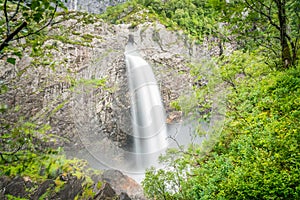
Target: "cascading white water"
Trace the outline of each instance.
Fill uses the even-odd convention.
[[[165,112],[161,97],[159,88],[151,67],[139,54],[135,48],[132,35],[130,35],[128,43],[126,47],[125,55],[131,100],[132,126],[133,124],[134,152],[137,157],[137,161],[143,163],[138,163],[138,165],[145,163],[142,158],[146,159],[149,157],[144,154],[152,154],[162,150],[168,146],[167,137],[168,137],[167,130]]]

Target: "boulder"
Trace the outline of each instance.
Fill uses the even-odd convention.
[[[55,186],[55,182],[52,180],[47,180],[45,181],[40,185],[39,186],[35,193],[31,196],[31,199],[33,200],[37,200],[45,193],[49,190],[53,190],[53,189]]]
[[[26,192],[26,184],[23,178],[21,177],[16,177],[12,179],[9,179],[8,177],[4,177],[6,178],[2,178],[6,181],[6,183],[2,185],[5,186],[1,189],[4,191],[4,195],[7,194],[11,195],[16,197],[25,198],[27,193]]]
[[[115,191],[112,188],[109,183],[104,183],[99,191],[95,196],[93,199],[96,200],[109,200],[116,199],[117,195]]]
[[[127,193],[121,192],[121,194],[119,196],[119,200],[131,200],[131,199],[128,195]]]
[[[83,179],[79,179],[75,176],[69,176],[69,178],[62,189],[52,197],[51,198],[51,199],[56,200],[73,199],[79,194],[83,191],[82,185],[83,181]]]
[[[102,180],[105,182],[109,183],[119,196],[125,199],[127,198],[125,194],[125,193],[132,199],[137,199],[141,200],[145,199],[144,195],[143,194],[143,190],[140,184],[139,184],[134,180],[128,176],[123,174],[123,173],[118,170],[106,170],[102,175]]]

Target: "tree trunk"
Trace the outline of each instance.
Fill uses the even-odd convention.
[[[278,10],[278,15],[280,30],[281,51],[281,57],[284,68],[289,68],[292,64],[292,60],[290,48],[286,35],[287,37],[287,19],[285,7],[286,5],[286,0],[275,0]]]

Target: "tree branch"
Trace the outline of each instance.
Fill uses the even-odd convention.
[[[20,149],[24,146],[22,145],[18,147],[18,148],[11,152],[1,152],[0,150],[0,155],[12,155],[16,154],[19,150],[22,150]]]
[[[10,18],[9,20],[10,22],[13,18],[14,20],[14,17],[18,14],[20,6],[21,0],[18,0],[17,8],[16,9],[14,13]]]
[[[52,22],[54,18],[54,16],[57,10],[58,6],[58,3],[57,5],[56,3],[55,8],[51,16],[51,18],[48,22],[47,24],[46,24],[42,27],[36,31],[29,33],[26,35],[19,37],[18,37],[13,40],[18,40],[29,36],[32,35],[36,34],[44,29],[49,26]]]
[[[280,31],[281,30],[279,26],[272,20],[271,16],[263,12],[262,9],[258,9],[251,5],[248,0],[245,0],[245,1],[249,8],[253,10],[258,13],[262,14],[264,16],[269,20],[270,24]],[[264,5],[263,3],[260,5]],[[253,5],[253,2],[252,3]]]
[[[10,33],[9,21],[8,17],[7,8],[7,0],[5,0],[4,3],[4,11],[3,9],[4,12],[6,24],[7,31],[6,36],[8,37]]]
[[[270,6],[268,15],[271,16],[272,16],[272,11],[271,6],[272,8],[273,1],[271,1],[271,5]]]
[[[18,148],[11,152],[1,152],[0,150],[0,155],[1,159],[7,163],[9,161],[3,156],[15,156],[17,159],[18,161],[19,159],[17,155],[14,155],[19,151],[20,151],[23,146],[23,144],[18,147]],[[11,161],[9,162],[13,162],[15,161]]]
[[[13,39],[23,28],[27,26],[27,22],[25,20],[15,31],[8,35],[6,39],[4,40],[0,46],[0,52],[7,46],[9,42],[13,40]]]
[[[180,145],[178,141],[177,141],[175,137],[170,135],[169,137],[168,135],[168,138],[173,140],[176,144],[179,150],[178,151],[178,152],[188,155],[195,157],[199,157],[199,155],[198,154],[190,153],[187,151],[186,152],[182,146],[180,146]]]

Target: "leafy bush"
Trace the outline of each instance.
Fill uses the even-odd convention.
[[[5,175],[11,177],[16,177],[18,176],[25,177],[30,180],[33,184],[37,186],[46,180],[52,179],[55,183],[55,188],[48,192],[43,195],[43,198],[51,197],[57,192],[63,189],[69,176],[75,176],[79,179],[84,180],[82,184],[84,189],[78,196],[79,199],[89,199],[95,195],[93,190],[94,184],[95,184],[91,178],[100,175],[102,171],[99,171],[89,168],[87,161],[76,159],[67,159],[64,155],[61,149],[56,150],[50,149],[42,154],[38,154],[30,152],[26,153],[27,159],[25,160],[18,160],[18,162],[7,163],[5,164],[0,164],[0,176]],[[18,198],[11,195],[6,195],[7,198],[18,199]],[[101,185],[101,181],[97,183],[97,188],[100,189]]]
[[[203,148],[190,148],[186,152],[175,151],[166,157],[164,161],[167,166],[172,166],[172,168],[157,170],[152,169],[147,172],[143,185],[148,196],[157,199],[300,199],[300,175],[299,171],[300,161],[299,147],[300,137],[299,103],[300,99],[300,66],[282,72],[272,71],[253,54],[239,53],[228,57],[227,61],[220,67],[221,75],[224,80],[231,80],[233,84],[228,84],[232,91],[227,97],[228,108],[226,122],[219,139],[210,152],[203,155]],[[167,195],[163,194],[159,188],[164,188]],[[177,190],[172,190],[168,186],[172,188],[180,188]]]

